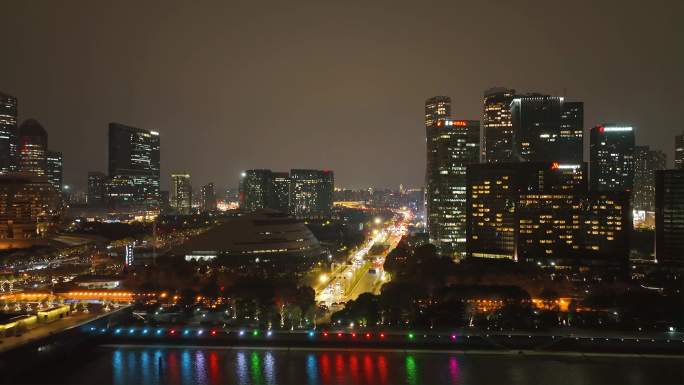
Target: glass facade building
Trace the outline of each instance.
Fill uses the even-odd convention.
[[[114,206],[121,204],[133,204],[156,205],[160,202],[160,140],[158,132],[138,128],[115,123],[109,123],[109,176],[113,184],[110,189],[116,195],[109,195],[108,198]],[[126,186],[123,190],[118,188]]]
[[[290,174],[289,199],[289,208],[290,214],[296,218],[308,220],[315,219],[329,219],[332,214],[334,183],[334,176],[332,171],[326,170],[298,169],[291,169]]]
[[[18,132],[18,160],[17,171],[45,177],[47,173],[47,158],[48,138],[47,133],[41,124],[34,119],[28,119],[20,125]]]
[[[107,177],[104,173],[100,172],[88,172],[88,176],[87,185],[88,183],[86,201],[88,206],[95,207],[99,207],[104,205],[106,201],[106,191],[108,182]]]
[[[563,97],[551,96],[539,94],[531,94],[522,96],[516,96],[511,103],[511,115],[514,137],[515,161],[554,161],[569,164],[579,164],[583,162],[583,102],[567,102]]]
[[[440,119],[426,129],[427,143],[426,192],[427,227],[431,243],[435,244],[441,254],[457,259],[464,257],[466,252],[466,167],[471,164],[479,162],[480,150],[480,122],[476,120],[462,120]]]
[[[17,98],[0,92],[0,174],[8,173],[16,170],[17,142]]]
[[[604,124],[592,128],[590,134],[590,190],[597,192],[622,191],[632,191],[634,178],[634,158],[635,136],[632,126],[617,124]]]
[[[674,169],[656,171],[656,198],[655,202],[656,210],[656,260],[660,263],[666,265],[675,265],[681,267],[684,265],[684,169]]]
[[[192,187],[189,174],[185,173],[175,173],[171,174],[170,195],[170,205],[172,209],[181,214],[190,214],[192,207]]]
[[[451,101],[450,97],[446,96],[435,96],[426,100],[425,105],[425,127],[431,127],[437,120],[442,119],[448,119],[451,115]]]
[[[515,90],[503,88],[491,88],[484,92],[482,128],[483,132],[483,160],[489,163],[508,162],[513,161],[513,126],[510,106],[515,96]]]
[[[63,187],[63,157],[61,152],[53,151],[48,151],[46,159],[47,169],[47,177],[50,182],[54,187],[56,191],[61,192]]]

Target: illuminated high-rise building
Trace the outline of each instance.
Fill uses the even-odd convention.
[[[17,144],[17,98],[6,94],[0,93],[0,174],[11,172],[16,170]]]
[[[42,235],[49,231],[58,221],[62,208],[59,194],[44,176],[26,173],[0,175],[0,248],[11,248],[14,242],[19,242]]]
[[[554,161],[566,164],[578,164],[583,162],[583,102],[567,102],[564,97],[551,96],[538,94],[529,95],[516,96],[511,103],[511,115],[513,130],[515,160],[520,161],[535,161],[550,162]]]
[[[291,169],[290,174],[289,205],[289,213],[296,218],[309,220],[312,219],[327,219],[331,217],[332,213],[334,182],[334,176],[332,171],[326,170],[298,169]]]
[[[214,183],[209,183],[201,187],[201,191],[200,210],[203,212],[209,212],[217,209],[217,202]]]
[[[632,191],[634,178],[634,155],[635,137],[633,128],[627,125],[613,124],[605,124],[591,128],[590,136],[590,190],[597,192],[622,191]]]
[[[514,143],[512,118],[510,105],[515,96],[515,89],[497,88],[488,89],[484,93],[484,107],[482,124],[483,138],[483,160],[489,163],[508,162],[513,161],[513,147]]]
[[[671,170],[662,170],[656,171],[656,198],[655,202],[656,210],[656,259],[660,264],[669,265],[676,265],[680,267],[684,264],[684,169],[673,169]]]
[[[426,100],[425,105],[425,127],[431,127],[437,120],[442,119],[446,119],[450,117],[451,113],[451,101],[450,97],[446,96],[435,96]]]
[[[674,161],[675,169],[684,169],[684,132],[683,133],[675,136],[675,150]]]
[[[240,208],[244,211],[251,212],[260,209],[269,207],[273,179],[271,170],[263,169],[252,169],[242,172],[239,185],[239,200]]]
[[[426,129],[427,144],[426,192],[427,226],[430,242],[436,246],[441,254],[457,259],[464,258],[466,251],[466,166],[479,162],[480,150],[479,140],[480,136],[480,123],[476,120],[463,120],[439,119]]]
[[[658,150],[651,150],[649,146],[634,146],[634,181],[632,197],[632,209],[636,211],[655,212],[655,171],[666,169],[666,154]]]
[[[123,204],[157,205],[159,201],[160,181],[160,140],[158,132],[138,128],[115,123],[109,123],[109,177],[113,182],[115,178],[120,182],[115,185],[126,186],[126,192],[122,192],[122,196],[130,197],[130,199],[119,199],[113,196],[109,198],[114,205]]]
[[[50,182],[54,187],[56,191],[61,192],[63,185],[63,158],[61,152],[53,151],[48,151],[46,159],[47,171],[47,177]]]
[[[103,206],[105,204],[107,184],[108,184],[107,177],[104,173],[100,172],[88,172],[88,177],[87,184],[88,184],[86,201],[88,206],[97,207]]]
[[[470,165],[467,172],[467,218],[468,256],[483,258],[504,258],[537,263],[544,266],[605,266],[623,268],[629,251],[623,247],[628,244],[629,224],[629,203],[616,193],[597,194],[593,195],[587,193],[587,164],[562,164],[555,162],[515,162],[506,163]]]
[[[192,187],[189,174],[185,173],[175,173],[171,174],[170,193],[170,206],[177,212],[181,214],[190,214],[192,207]]]
[[[18,160],[17,171],[45,177],[47,173],[47,157],[48,137],[47,133],[41,124],[34,119],[26,119],[20,126],[18,130]]]
[[[285,172],[272,172],[271,177],[272,179],[270,191],[270,202],[268,206],[273,209],[286,213],[289,211],[289,201],[290,179],[289,173]]]

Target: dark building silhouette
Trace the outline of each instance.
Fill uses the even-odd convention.
[[[515,89],[499,88],[490,88],[484,92],[482,129],[483,135],[483,160],[489,163],[510,162],[514,160],[514,137],[513,126],[510,106],[515,96]]]
[[[170,195],[170,207],[180,214],[190,214],[192,209],[192,187],[189,174],[185,173],[175,173],[171,174]]]
[[[511,115],[514,137],[514,147],[516,161],[554,161],[566,164],[579,164],[583,162],[583,102],[568,102],[562,97],[537,94],[515,96],[511,104]]]
[[[677,265],[681,267],[684,263],[684,169],[674,169],[672,170],[662,170],[656,171],[656,197],[655,201],[656,211],[656,259],[659,263],[667,265]]]
[[[41,124],[36,119],[26,119],[20,126],[18,132],[18,157],[17,170],[23,173],[27,173],[40,176],[46,176],[47,172],[47,159],[48,137],[47,133]]]
[[[201,205],[200,210],[203,212],[207,212],[211,211],[216,210],[217,206],[217,202],[214,183],[209,183],[201,187]]]
[[[109,123],[109,170],[110,186],[108,186],[107,199],[113,206],[120,205],[138,204],[153,205],[158,204],[160,187],[160,138],[157,132],[124,125],[116,123]]]
[[[478,120],[463,120],[439,119],[431,126],[426,128],[427,146],[426,191],[427,226],[430,242],[436,245],[440,253],[459,260],[466,255],[466,168],[469,164],[478,163],[480,154],[480,125]]]
[[[633,210],[637,210],[651,212],[655,212],[655,171],[666,169],[666,154],[658,150],[651,150],[649,146],[635,146],[634,157],[634,180],[632,198],[632,205]]]
[[[684,131],[682,134],[675,136],[675,154],[674,159],[675,169],[684,169]]]
[[[17,98],[0,92],[0,174],[8,173],[16,170],[17,144]]]
[[[107,188],[108,180],[107,176],[101,172],[88,172],[88,179],[87,196],[86,201],[88,206],[97,207],[104,206],[105,202],[106,188]]]
[[[626,191],[631,192],[633,188],[634,174],[634,153],[635,139],[633,127],[627,125],[611,124],[604,124],[592,128],[590,134],[590,190],[597,192]]]

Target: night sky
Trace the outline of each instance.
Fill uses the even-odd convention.
[[[0,16],[0,91],[19,97],[19,120],[36,117],[48,131],[50,148],[65,153],[65,182],[84,189],[87,171],[107,171],[107,123],[114,121],[161,132],[162,186],[168,186],[169,172],[190,171],[195,187],[213,180],[218,186],[237,186],[240,171],[249,168],[317,168],[334,170],[337,186],[368,187],[419,186],[423,184],[425,163],[424,99],[435,94],[451,95],[453,116],[466,119],[481,119],[483,90],[496,85],[560,95],[585,102],[585,129],[601,122],[627,122],[637,127],[637,142],[666,151],[669,165],[673,162],[673,136],[683,131],[684,102],[684,1],[500,1],[496,2],[464,1],[337,1],[217,2],[33,1],[2,1]]]

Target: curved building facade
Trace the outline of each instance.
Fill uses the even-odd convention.
[[[285,214],[274,210],[262,209],[231,220],[195,237],[173,250],[172,254],[182,256],[187,260],[217,260],[220,264],[245,272],[256,270],[276,272],[302,272],[307,270],[322,257],[323,251],[318,240],[304,223]]]

